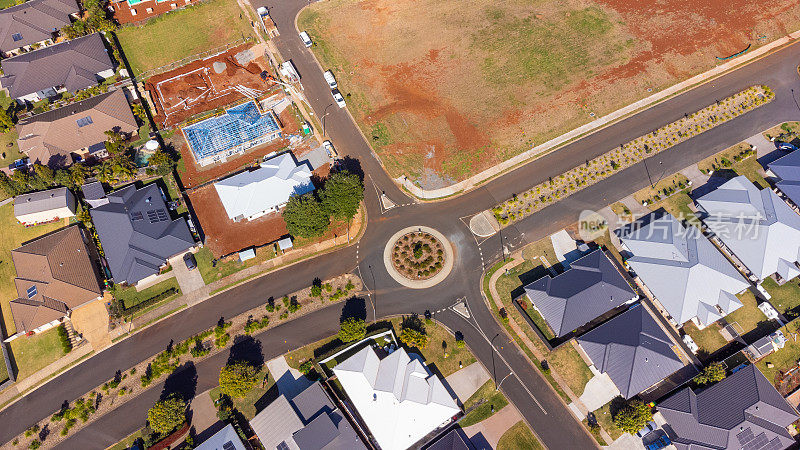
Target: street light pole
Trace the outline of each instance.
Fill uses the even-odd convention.
[[[325,120],[328,113],[327,111],[330,106],[333,106],[333,103],[331,103],[325,107],[323,111],[322,122],[322,132],[323,140],[325,137]]]

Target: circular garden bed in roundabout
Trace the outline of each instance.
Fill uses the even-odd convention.
[[[441,271],[445,264],[446,255],[442,242],[431,234],[424,231],[416,231],[405,234],[395,241],[391,253],[391,260],[393,268],[402,276],[411,280],[425,280],[433,277]]]

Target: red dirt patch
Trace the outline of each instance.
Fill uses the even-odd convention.
[[[239,65],[233,56],[251,46],[245,44],[214,56],[192,62],[176,69],[151,77],[145,82],[145,89],[149,92],[156,110],[155,121],[165,127],[172,126],[200,113],[231,104],[246,97],[235,88],[239,86],[264,92],[274,88],[274,84],[261,79],[260,74],[264,70],[258,57],[246,66]],[[218,74],[213,68],[214,62],[222,62],[226,64],[225,70]]]

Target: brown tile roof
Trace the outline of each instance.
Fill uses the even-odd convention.
[[[102,294],[97,269],[93,263],[80,229],[76,226],[71,226],[28,243],[12,251],[12,257],[17,273],[15,284],[19,298],[11,302],[13,316],[18,331],[28,331],[65,315],[69,310],[95,299]]]
[[[17,126],[19,137],[18,142],[20,150],[30,158],[31,163],[37,162],[55,167],[67,166],[73,163],[71,154],[92,146],[103,144],[107,138],[105,131],[113,130],[126,134],[138,131],[138,126],[122,89],[103,94],[22,120]],[[92,121],[88,124],[78,127],[78,120],[88,118]]]

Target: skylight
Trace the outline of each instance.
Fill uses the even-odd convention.
[[[82,127],[92,124],[93,122],[90,116],[85,117],[77,120],[77,124],[79,128]]]
[[[15,42],[19,41],[23,39],[22,35],[19,33],[14,33],[13,35],[12,33],[12,38],[14,42]]]
[[[27,290],[27,297],[30,299],[36,296],[38,292],[37,288],[34,284],[33,286],[30,286]]]

